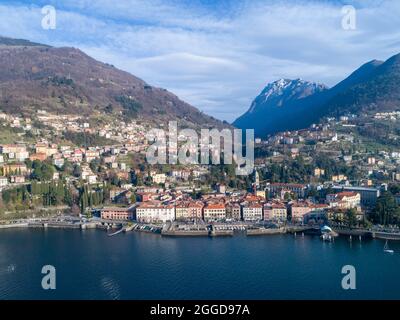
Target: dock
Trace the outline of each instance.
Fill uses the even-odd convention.
[[[168,223],[163,226],[161,233],[162,236],[179,237],[189,237],[208,236],[209,234],[209,230],[206,225],[191,225],[181,224],[174,222],[176,223]]]
[[[246,235],[248,236],[252,236],[271,235],[282,234],[286,233],[286,230],[283,228],[250,228],[246,230]]]
[[[210,230],[208,235],[211,237],[226,237],[233,236],[233,230],[212,230],[211,232]]]
[[[110,234],[107,235],[110,236],[110,237],[118,234],[123,232],[124,230],[124,228],[122,228]]]
[[[353,236],[365,238],[379,239],[388,240],[400,241],[400,232],[391,231],[383,230],[374,230],[358,229],[334,228],[334,231],[338,233],[339,235],[344,236]]]

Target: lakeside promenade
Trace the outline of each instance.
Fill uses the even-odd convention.
[[[159,234],[163,236],[175,237],[222,236],[233,236],[237,233],[243,233],[249,236],[284,234],[291,234],[320,235],[320,225],[293,225],[289,224],[275,225],[273,224],[265,225],[258,223],[251,223],[242,221],[225,223],[221,222],[209,223],[188,223],[175,221],[162,224],[150,224],[138,223],[134,221],[122,221],[106,220],[97,218],[85,219],[69,216],[61,216],[53,218],[19,219],[7,221],[0,221],[0,229],[21,228],[49,228],[72,229],[81,229],[118,230],[125,232],[142,232]],[[375,227],[368,229],[337,227],[331,227],[339,236],[371,238],[400,241],[400,234],[399,230]]]

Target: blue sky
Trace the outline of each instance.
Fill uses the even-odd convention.
[[[283,0],[279,1],[245,0],[87,0],[63,1],[59,0],[17,1],[0,0],[0,35],[26,39],[58,46],[74,46],[101,61],[110,63],[139,77],[153,85],[166,88],[205,112],[223,120],[232,121],[248,109],[251,102],[267,83],[282,78],[301,78],[332,86],[365,62],[374,59],[386,59],[392,55],[400,52],[400,0],[321,1]],[[53,5],[57,11],[57,29],[44,31],[41,26],[41,8],[45,5]],[[355,6],[357,15],[356,30],[344,30],[341,25],[342,15],[341,8],[347,4]]]

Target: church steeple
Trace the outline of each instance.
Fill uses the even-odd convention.
[[[257,192],[257,188],[259,187],[260,183],[259,175],[256,169],[254,169],[254,180],[253,185],[254,193],[256,196]]]

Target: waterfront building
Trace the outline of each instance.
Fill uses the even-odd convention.
[[[249,204],[245,204],[242,206],[243,220],[248,222],[253,221],[259,221],[263,220],[263,205],[258,203],[247,203]]]
[[[226,219],[226,209],[225,204],[221,203],[208,203],[204,208],[204,220],[207,221],[216,221]]]
[[[149,223],[164,223],[168,221],[174,221],[175,217],[175,209],[174,205],[165,205],[158,202],[155,201],[151,202],[141,203],[136,209],[136,219],[138,222]]]
[[[175,215],[176,220],[201,220],[202,218],[204,204],[202,202],[198,201],[182,201],[175,204]]]
[[[238,221],[241,220],[242,217],[241,212],[241,207],[239,203],[230,203],[226,205],[226,218]]]
[[[329,208],[329,204],[315,204],[308,201],[293,201],[289,203],[288,209],[288,213],[291,217],[291,221],[296,222],[300,222],[304,221],[304,216],[309,213],[315,211],[320,211]]]
[[[328,220],[328,215],[326,211],[324,210],[316,210],[305,214],[303,223],[304,222],[306,224],[318,224],[320,225],[327,224]]]
[[[287,219],[287,209],[284,203],[278,202],[271,202],[273,203],[269,203],[265,204],[263,209],[264,211],[264,220],[269,221],[286,221]]]
[[[309,202],[301,201],[294,201],[289,204],[289,209],[291,216],[291,221],[296,222],[303,221],[305,215],[310,212],[314,210],[314,208]]]
[[[134,218],[134,206],[130,206],[132,207],[106,207],[101,210],[101,218],[105,220],[116,220],[120,221],[133,220]]]
[[[380,189],[376,188],[364,187],[342,186],[335,186],[331,188],[336,192],[347,191],[356,192],[360,194],[360,202],[362,206],[367,207],[374,207],[380,194]]]
[[[334,208],[326,209],[329,220],[334,221],[345,221],[346,217],[346,213],[347,209]],[[364,212],[362,211],[360,207],[358,207],[356,212],[355,212],[357,220],[360,221],[364,220],[364,216],[365,216]]]
[[[347,209],[356,208],[360,206],[361,197],[359,193],[352,191],[344,191],[334,194],[328,194],[326,198],[328,203],[329,203],[330,207],[336,207],[342,209]]]

